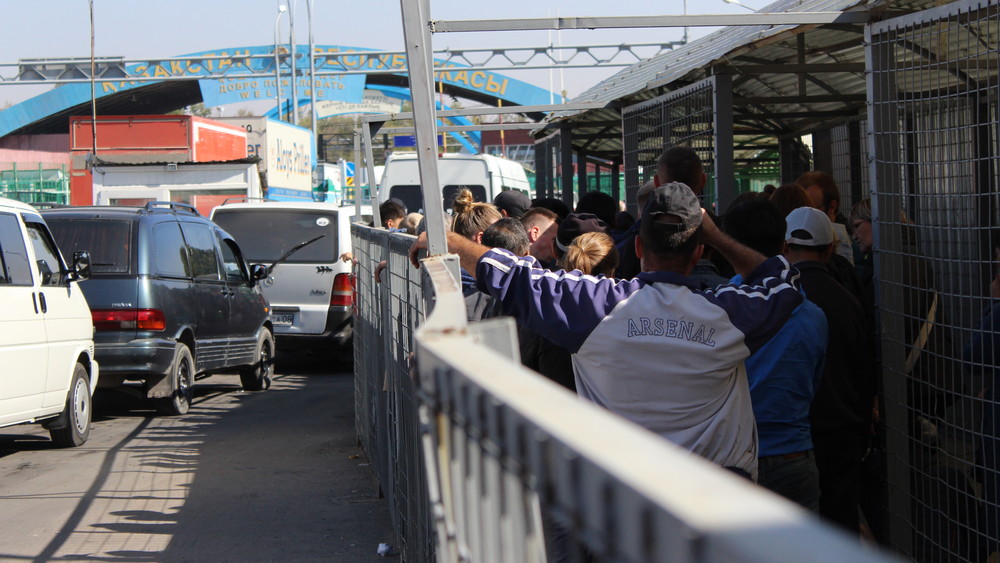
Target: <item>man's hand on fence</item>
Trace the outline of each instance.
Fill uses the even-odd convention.
[[[383,260],[379,262],[374,270],[374,279],[376,283],[381,283],[381,274],[383,270],[387,267],[387,261]]]
[[[409,259],[411,263],[415,268],[419,268],[419,259],[418,257],[421,250],[426,250],[428,247],[426,232],[420,234],[411,246],[409,250]]]

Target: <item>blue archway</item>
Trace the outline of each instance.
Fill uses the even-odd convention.
[[[135,79],[97,83],[97,112],[102,115],[166,113],[199,102],[211,107],[232,103],[274,99],[277,81],[269,74],[275,71],[274,46],[269,45],[223,49],[184,55],[170,61],[153,61],[129,65],[125,71]],[[320,45],[315,47],[315,60],[318,73],[339,70],[400,70],[390,74],[355,74],[318,77],[311,85],[307,73],[299,70],[299,104],[308,103],[311,88],[315,88],[317,101],[330,100],[357,103],[362,100],[365,87],[396,93],[407,88],[405,55],[383,54],[371,49],[345,46]],[[0,112],[0,136],[15,133],[67,132],[70,115],[89,115],[91,95],[90,83],[73,83],[63,85]],[[561,102],[561,98],[542,88],[496,73],[464,67],[451,63],[448,70],[438,74],[439,85],[445,94],[493,105],[535,105]],[[290,77],[286,74],[280,79],[284,96],[290,96]],[[298,45],[298,61],[308,61],[308,46]],[[278,74],[289,73],[286,57],[279,61]],[[226,76],[209,78],[224,69]],[[351,53],[347,56],[333,57],[332,53]],[[248,58],[252,55],[272,55],[258,58]]]

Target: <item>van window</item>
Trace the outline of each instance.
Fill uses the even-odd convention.
[[[86,251],[90,253],[92,262],[92,270],[95,274],[106,273],[129,273],[131,264],[132,221],[125,220],[71,219],[61,219],[50,216],[48,223],[50,229],[59,246],[68,256],[73,256],[78,251]]]
[[[40,223],[26,221],[28,236],[33,248],[36,260],[36,266],[39,273],[42,285],[61,285],[63,281],[62,274],[63,268],[56,247],[44,225]]]
[[[408,212],[424,212],[424,207],[420,185],[395,185],[390,188],[389,198],[397,198],[404,202]],[[445,185],[442,192],[443,208],[450,212],[453,207],[453,203],[459,192],[463,189],[469,189],[472,193],[475,202],[488,202],[485,185]]]
[[[173,222],[156,224],[153,228],[154,267],[156,274],[160,276],[185,278],[190,277],[185,245],[178,224]]]
[[[4,284],[28,286],[32,285],[32,280],[27,252],[19,222],[17,216],[6,213],[0,213],[0,266],[0,283]]]
[[[255,263],[269,263],[276,260],[292,247],[323,234],[323,238],[300,249],[287,259],[287,263],[329,263],[339,260],[338,221],[337,212],[332,210],[258,209],[220,209],[215,210],[213,220],[235,239],[246,260]]]
[[[226,276],[226,281],[230,283],[244,283],[249,281],[248,274],[245,273],[236,251],[232,246],[232,242],[228,240],[219,238],[219,243],[221,250],[224,271]]]
[[[188,248],[188,256],[192,277],[197,280],[215,281],[220,279],[219,268],[214,237],[210,229],[207,225],[188,223],[181,223],[181,229]]]

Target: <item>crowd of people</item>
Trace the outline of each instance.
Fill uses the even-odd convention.
[[[788,185],[738,196],[719,218],[701,207],[707,177],[695,150],[672,146],[658,158],[656,173],[636,194],[639,217],[632,217],[606,193],[582,193],[574,210],[558,199],[532,199],[518,191],[504,191],[491,203],[473,201],[469,191],[458,195],[447,236],[448,250],[459,256],[469,321],[507,314],[518,322],[523,363],[587,400],[608,409],[721,466],[814,511],[854,535],[881,531],[885,515],[862,496],[885,485],[867,482],[862,463],[873,444],[880,415],[872,259],[871,202],[862,199],[845,216],[838,187],[829,174],[812,170]],[[906,342],[916,342],[931,290],[903,297],[914,327],[906,326]],[[981,356],[1000,335],[992,326],[999,309],[986,312],[977,340],[966,353],[989,365]],[[915,405],[932,413],[935,399],[913,390]],[[414,266],[428,242],[421,234],[409,252]],[[404,209],[394,211],[388,228],[397,228],[406,217]],[[932,281],[920,278],[912,287],[932,288]],[[995,497],[999,486],[990,480],[986,493]],[[989,410],[989,425],[1000,418]]]

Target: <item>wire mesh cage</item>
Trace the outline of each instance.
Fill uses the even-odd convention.
[[[1000,347],[1000,325],[993,324],[993,304],[1000,294],[996,280],[997,176],[1000,154],[997,143],[1000,4],[961,1],[872,25],[868,45],[872,172],[875,281],[881,332],[888,492],[888,531],[892,545],[919,561],[954,561],[983,560],[998,549],[1000,506],[1000,416],[1000,373],[994,354]]]
[[[636,193],[642,185],[656,174],[657,159],[666,147],[687,146],[695,150],[702,161],[708,180],[704,190],[703,200],[707,207],[717,201],[715,186],[715,125],[716,121],[714,79],[708,79],[693,85],[626,108],[622,111],[622,119],[626,204],[629,212],[637,213]]]

